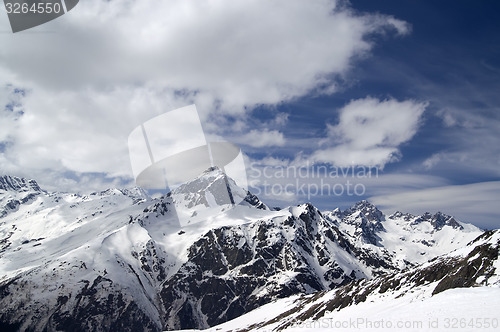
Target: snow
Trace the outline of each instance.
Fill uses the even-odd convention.
[[[0,255],[2,262],[0,269],[1,280],[7,279],[30,266],[36,266],[48,261],[55,259],[87,244],[97,238],[103,238],[127,224],[129,212],[137,211],[137,206],[132,206],[132,198],[122,195],[113,197],[105,196],[97,196],[83,197],[67,194],[61,194],[57,196],[41,194],[31,204],[21,204],[18,210],[2,218],[2,230],[4,234],[12,229],[13,233],[9,240],[11,244],[10,249]],[[115,192],[109,193],[114,196]]]
[[[295,216],[299,216],[300,215],[307,212],[307,205],[305,204],[301,204],[303,205],[294,206],[289,208],[290,213]]]
[[[458,325],[458,329],[452,327],[451,321],[447,325],[447,320],[456,319],[470,321],[479,318],[500,319],[500,288],[484,288],[452,289],[423,300],[416,300],[410,296],[390,301],[363,303],[324,316],[332,322],[352,321],[362,322],[355,327],[368,331],[379,331],[390,326],[402,331],[442,331],[449,330],[476,331],[478,328]],[[376,327],[376,322],[380,322],[380,328]]]
[[[434,332],[441,331],[497,331],[500,327],[500,287],[479,287],[477,288],[467,288],[451,289],[431,297],[418,298],[414,293],[400,298],[387,300],[382,297],[345,308],[339,311],[329,312],[317,320],[293,321],[292,325],[284,330],[297,332],[322,330],[327,331],[426,331]],[[297,296],[294,296],[267,304],[253,311],[228,322],[203,331],[212,332],[236,331],[251,327],[256,324],[270,321],[296,306]],[[278,327],[284,321],[280,321],[259,328],[251,329],[253,331],[271,331]],[[491,327],[485,327],[488,321]]]

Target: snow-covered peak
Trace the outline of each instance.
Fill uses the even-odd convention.
[[[426,212],[420,216],[416,216],[408,213],[404,213],[397,211],[388,217],[388,219],[394,220],[398,219],[403,220],[409,223],[409,225],[414,226],[424,223],[430,224],[434,230],[438,231],[442,229],[446,226],[449,226],[455,229],[464,230],[465,227],[470,228],[469,225],[458,221],[452,216],[439,212],[433,214]]]
[[[422,263],[428,260],[461,247],[480,234],[482,230],[471,224],[459,222],[450,216],[439,212],[434,214],[426,213],[421,216],[416,216],[411,214],[398,211],[387,217],[376,207],[367,201],[361,201],[344,211],[336,210],[321,212],[325,219],[337,225],[340,230],[349,236],[351,241],[359,247],[380,253],[387,251],[394,257],[393,261],[402,268],[408,265],[407,262]]]
[[[41,189],[35,180],[25,179],[26,178],[21,178],[14,176],[5,175],[0,177],[0,190],[7,191],[14,191],[21,192],[32,191],[41,192]]]
[[[199,204],[199,202],[208,203],[206,194],[211,193],[217,205],[227,204],[251,206],[265,210],[270,210],[268,206],[261,201],[258,197],[239,185],[219,167],[214,166],[209,168],[196,178],[180,186],[172,191],[172,196],[187,195],[193,197],[197,197],[200,201],[191,203]],[[205,199],[203,199],[202,193],[205,193]],[[200,195],[192,195],[196,193]]]
[[[140,187],[131,187],[133,188],[122,189],[114,188],[110,188],[103,191],[90,193],[90,196],[104,197],[111,196],[125,196],[133,199],[134,204],[145,201],[151,198],[147,192],[147,191]]]
[[[199,176],[192,180],[183,184],[171,191],[168,195],[173,200],[178,218],[181,225],[197,223],[213,217],[238,205],[252,206],[261,209],[268,210],[267,206],[263,203],[254,195],[250,193],[245,189],[238,186],[234,180],[225,174],[223,170],[217,167],[211,167],[205,171]]]
[[[343,214],[345,216],[352,215],[357,213],[363,215],[368,221],[373,222],[379,222],[385,220],[384,214],[375,206],[371,203],[366,200],[363,200],[356,203],[350,208],[344,211]]]
[[[32,202],[37,196],[44,192],[35,181],[8,175],[6,176],[0,176],[0,219],[11,213],[17,211],[20,205],[23,204]]]
[[[385,215],[372,204],[365,200],[364,200],[357,203],[342,213],[342,222],[346,227],[340,226],[353,236],[362,242],[378,246],[381,239],[378,233],[386,231],[382,223],[385,219]]]
[[[445,226],[450,226],[454,228],[463,229],[463,226],[461,225],[451,216],[438,212],[433,215],[427,212],[420,217],[415,220],[416,223],[423,221],[428,221],[435,229],[439,230],[443,228]]]
[[[400,211],[396,211],[387,218],[392,219],[402,219],[406,221],[411,221],[411,220],[416,218],[417,217],[409,213],[404,213]]]
[[[190,208],[194,206],[202,204],[208,207],[212,207],[216,205],[233,204],[241,197],[240,202],[246,195],[245,190],[237,186],[235,182],[231,179],[218,167],[211,167],[194,179],[181,185],[172,191],[172,197],[184,198],[186,206]]]

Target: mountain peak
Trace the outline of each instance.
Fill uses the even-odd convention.
[[[382,212],[374,205],[366,200],[363,200],[356,203],[350,208],[343,212],[345,216],[355,213],[359,211],[360,213],[370,221],[375,222],[379,222],[383,220],[384,220],[384,216]]]
[[[15,191],[20,192],[33,191],[40,192],[43,190],[39,186],[35,180],[21,178],[14,176],[5,175],[0,177],[0,190],[9,191]]]
[[[427,212],[415,220],[415,223],[420,223],[418,222],[426,221],[430,223],[436,230],[440,230],[445,226],[450,226],[454,228],[463,229],[463,226],[455,220],[455,218],[449,215],[445,214],[441,212],[438,212],[433,215]]]
[[[220,167],[216,166],[212,166],[210,167],[203,172],[203,174],[214,173],[221,173],[225,174],[223,170]]]
[[[214,166],[209,168],[197,177],[192,180],[181,185],[173,190],[169,194],[173,200],[179,220],[181,225],[190,224],[204,220],[209,217],[227,211],[228,206],[233,206],[241,204],[267,210],[267,206],[247,190],[241,187],[219,167]]]
[[[236,205],[241,204],[254,206],[259,209],[270,210],[256,195],[251,193],[245,188],[238,185],[235,180],[226,174],[223,169],[217,166],[212,166],[207,169],[197,177],[192,180],[181,185],[173,190],[170,194],[173,198],[176,196],[178,202],[180,197],[184,197],[181,200],[188,204],[190,208],[196,205],[203,204],[208,207],[211,206],[229,204]]]
[[[370,202],[366,200],[362,200],[357,202],[350,208],[355,209],[365,209],[363,208],[372,209],[376,209],[375,205],[374,205]]]
[[[235,204],[235,199],[232,195],[238,191],[243,191],[243,189],[238,187],[235,182],[226,175],[223,170],[216,166],[214,166],[209,168],[197,177],[192,180],[181,185],[172,191],[172,196],[183,197],[184,200],[188,200],[188,207],[203,204],[208,207],[212,205]]]
[[[404,213],[400,211],[396,211],[387,218],[392,219],[402,219],[406,221],[408,221],[412,220],[416,218],[415,216],[409,213]]]

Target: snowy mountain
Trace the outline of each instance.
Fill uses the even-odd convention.
[[[0,177],[0,331],[70,330],[75,331],[123,331],[206,328],[231,320],[278,299],[292,298],[300,294],[318,295],[403,274],[418,268],[430,260],[464,246],[483,232],[477,228],[441,213],[414,216],[398,212],[388,217],[368,202],[363,201],[346,210],[320,211],[309,203],[276,211],[270,209],[254,195],[239,187],[218,168],[212,168],[191,181],[158,198],[151,198],[140,187],[124,190],[112,189],[87,195],[45,192],[34,181],[8,176]]]

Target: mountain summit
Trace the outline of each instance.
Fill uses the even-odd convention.
[[[173,200],[179,222],[182,225],[194,224],[215,216],[229,209],[235,205],[255,206],[261,209],[268,209],[266,205],[248,191],[238,186],[234,180],[226,175],[219,167],[211,167],[194,179],[188,182],[183,184],[171,191],[168,195]]]
[[[271,210],[255,196],[239,186],[220,169],[214,167],[162,197],[152,199],[139,189],[124,190],[112,189],[88,195],[43,192],[33,181],[11,177],[1,177],[0,205],[0,327],[2,331],[64,330],[79,331],[123,331],[207,328],[228,321],[275,300],[298,294],[312,294],[348,286],[361,280],[373,280],[415,268],[429,260],[464,246],[482,233],[477,227],[462,223],[442,214],[417,216],[397,213],[388,217],[369,202],[363,201],[346,210],[320,211],[311,204],[298,205],[277,211]],[[183,212],[186,222],[178,222]]]
[[[35,180],[29,180],[13,176],[3,175],[5,176],[0,176],[0,191],[15,191],[20,192],[33,191],[37,192],[42,191]]]

